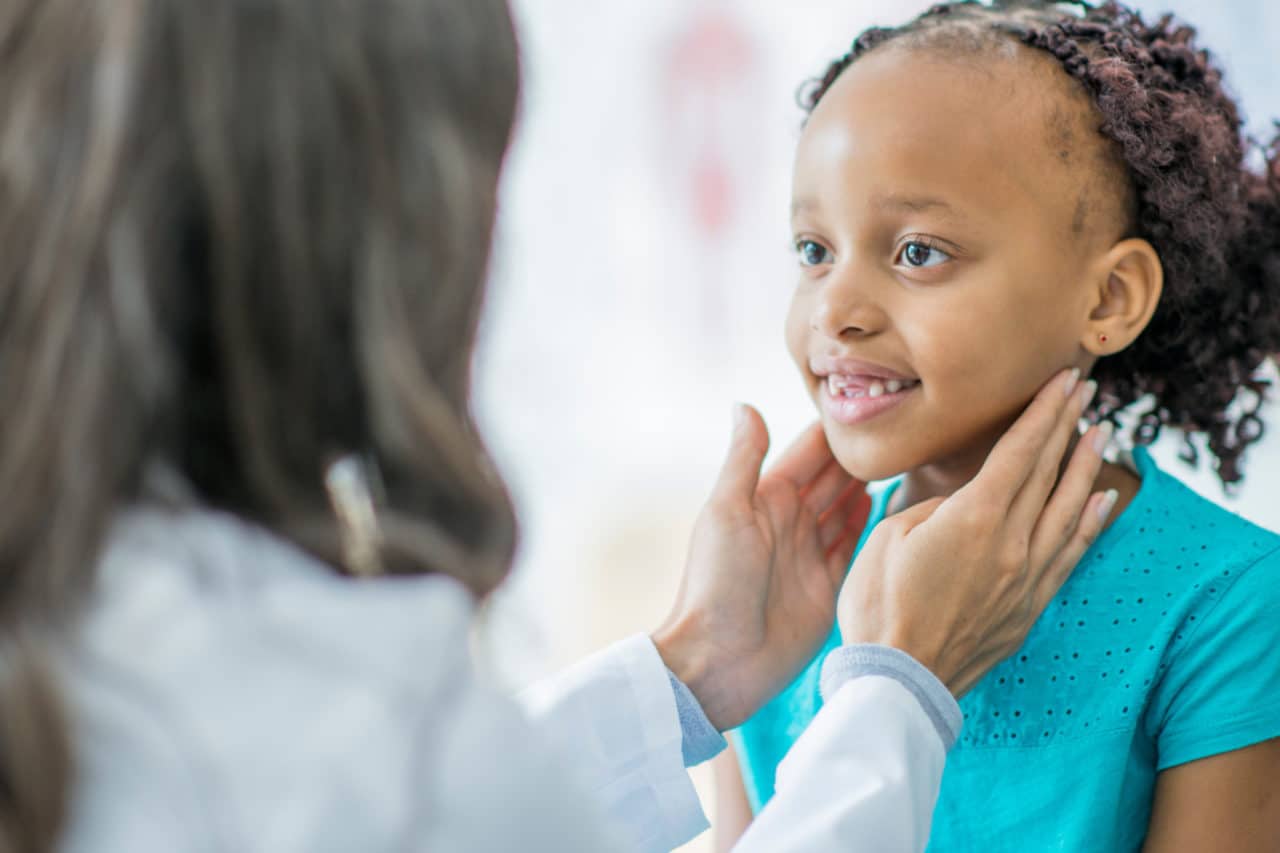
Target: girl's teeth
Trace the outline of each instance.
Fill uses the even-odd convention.
[[[843,397],[848,399],[876,398],[889,394],[894,394],[914,386],[914,382],[906,380],[874,380],[867,386],[852,384],[845,378],[833,374],[827,377],[829,391],[833,397]]]

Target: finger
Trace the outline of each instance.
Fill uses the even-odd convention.
[[[1032,594],[1033,612],[1036,619],[1072,573],[1081,558],[1093,544],[1101,533],[1114,510],[1119,494],[1113,489],[1093,494],[1084,506],[1073,534],[1050,567],[1037,582],[1038,586]]]
[[[1009,510],[1009,520],[1014,530],[1025,531],[1029,535],[1043,511],[1062,469],[1064,455],[1071,442],[1071,438],[1077,434],[1077,426],[1080,417],[1096,390],[1096,383],[1091,380],[1078,388],[1073,397],[1073,405],[1066,406],[1061,413],[1058,424],[1047,440],[1031,473],[1016,496]]]
[[[819,517],[819,542],[824,551],[829,549],[840,539],[851,522],[851,515],[863,502],[870,503],[865,491],[865,485],[860,481],[854,480],[847,484],[835,501]]]
[[[872,504],[870,496],[861,491],[853,505],[844,517],[845,522],[839,536],[826,550],[828,572],[833,587],[838,589],[844,580],[869,517]]]
[[[820,422],[815,422],[798,436],[793,442],[778,458],[770,468],[769,476],[782,478],[790,482],[798,490],[804,488],[819,475],[834,458]]]
[[[1076,528],[1085,504],[1089,499],[1103,461],[1102,452],[1111,436],[1111,424],[1107,422],[1091,428],[1077,444],[1066,469],[1049,501],[1036,521],[1030,540],[1029,561],[1033,571],[1040,564],[1045,564],[1066,545]]]
[[[846,490],[853,480],[852,476],[847,472],[833,459],[812,482],[801,491],[802,500],[815,517],[823,515]]]
[[[819,544],[825,551],[830,549],[844,534],[850,522],[851,512],[865,494],[861,483],[855,481],[847,486],[840,496],[818,519]]]
[[[712,493],[712,502],[731,503],[752,499],[759,481],[761,467],[769,446],[769,435],[762,417],[754,408],[745,404],[737,404],[734,409],[735,423],[729,450]]]
[[[935,497],[918,503],[890,517],[901,529],[902,534],[908,533],[912,529],[926,521],[941,506],[952,498]]]
[[[1023,413],[998,441],[976,477],[960,491],[973,493],[973,497],[979,504],[1002,512],[1008,508],[1034,467],[1044,444],[1060,422],[1060,415],[1072,398],[1072,393],[1078,384],[1079,370],[1073,369],[1059,374],[1042,388]]]

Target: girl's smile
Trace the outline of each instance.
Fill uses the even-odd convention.
[[[908,400],[920,384],[919,379],[869,362],[839,358],[826,358],[811,362],[810,369],[818,384],[819,402],[824,415],[840,424],[852,426],[889,412]]]

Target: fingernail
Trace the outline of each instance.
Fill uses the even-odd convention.
[[[1080,368],[1073,368],[1069,373],[1065,385],[1065,395],[1069,397],[1077,386],[1080,374]]]
[[[1112,437],[1114,430],[1113,422],[1105,421],[1099,425],[1094,438],[1094,448],[1099,455],[1102,455],[1108,446]]]
[[[740,403],[735,403],[732,408],[733,426],[733,431],[735,435],[741,431],[745,423],[746,413],[744,404]]]
[[[1109,489],[1104,495],[1103,499],[1099,505],[1098,512],[1100,520],[1104,522],[1107,520],[1115,506],[1118,499],[1118,491],[1115,489]]]
[[[1095,380],[1089,380],[1084,384],[1084,388],[1082,392],[1081,403],[1081,411],[1086,410],[1092,401],[1097,391],[1097,384]]]

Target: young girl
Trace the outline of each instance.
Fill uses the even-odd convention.
[[[972,478],[1001,430],[1058,364],[1076,364],[1098,382],[1092,417],[1112,422],[1133,411],[1133,455],[1104,468],[1097,486],[1119,491],[1115,518],[1018,651],[963,696],[964,729],[949,761],[934,819],[932,850],[1275,850],[1280,830],[1280,539],[1201,499],[1158,468],[1143,449],[1166,424],[1203,437],[1224,484],[1240,480],[1242,454],[1263,432],[1256,410],[1263,388],[1254,371],[1280,344],[1280,172],[1274,145],[1264,174],[1248,170],[1237,111],[1209,55],[1195,46],[1191,29],[1166,17],[1153,24],[1118,4],[1070,11],[1060,3],[941,4],[902,28],[868,30],[807,95],[808,118],[796,159],[792,221],[801,272],[787,326],[789,346],[823,418],[830,444],[846,470],[868,481],[903,474],[880,493],[871,520],[950,493]],[[739,773],[721,768],[721,825],[730,840],[748,815],[772,796],[776,765],[819,708],[820,654],[806,672],[734,735]]]

